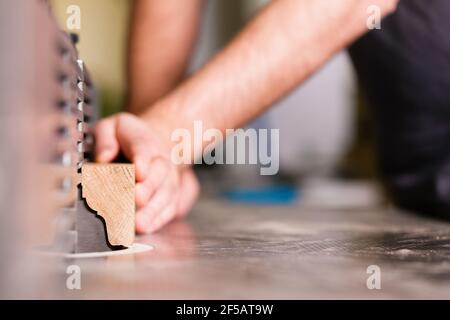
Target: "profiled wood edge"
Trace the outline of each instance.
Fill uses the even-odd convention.
[[[133,164],[108,164],[86,163],[82,165],[81,178],[82,195],[89,207],[105,220],[107,235],[109,243],[114,246],[122,246],[129,247],[133,244],[135,237],[135,172]]]

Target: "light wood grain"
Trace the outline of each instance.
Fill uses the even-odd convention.
[[[87,163],[82,166],[81,182],[82,186],[82,197],[85,198],[88,205],[93,210],[105,220],[107,230],[108,240],[110,244],[115,246],[120,245],[128,247],[132,245],[135,235],[135,173],[133,164],[105,164]]]

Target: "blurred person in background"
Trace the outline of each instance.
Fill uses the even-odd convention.
[[[450,0],[431,0],[427,1],[415,0],[401,0],[396,13],[383,21],[382,29],[367,34],[350,47],[350,52],[368,104],[375,119],[376,128],[378,163],[388,192],[396,205],[409,210],[446,219],[450,219],[450,19]]]
[[[187,165],[176,166],[170,159],[172,145],[171,133],[180,127],[193,131],[193,121],[202,120],[204,129],[216,128],[224,132],[229,128],[240,127],[261,113],[304,81],[338,51],[350,45],[350,51],[366,96],[377,120],[381,169],[394,200],[402,207],[422,212],[449,216],[450,184],[449,148],[450,140],[449,102],[450,82],[450,28],[446,18],[450,12],[448,0],[408,1],[386,0],[281,0],[270,3],[222,50],[197,72],[184,80],[186,68],[194,46],[202,5],[202,0],[176,1],[135,0],[129,54],[129,94],[128,113],[119,113],[101,121],[96,128],[97,146],[97,161],[112,162],[121,152],[136,165],[136,227],[138,232],[145,233],[156,231],[173,219],[187,214],[197,198],[199,186],[191,167]],[[372,5],[379,6],[383,17],[395,11],[398,3],[398,10],[384,21],[381,30],[375,30],[363,36],[367,31],[367,8]],[[192,151],[192,159],[202,154],[204,145]],[[362,36],[355,44],[351,42]]]

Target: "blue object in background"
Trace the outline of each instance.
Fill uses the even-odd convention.
[[[223,196],[229,201],[236,203],[254,205],[288,205],[294,203],[299,196],[299,192],[295,186],[287,185],[281,185],[275,186],[270,186],[257,187],[243,188],[236,188],[224,192]]]

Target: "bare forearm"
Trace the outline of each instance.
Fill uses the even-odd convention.
[[[378,4],[385,12],[393,10],[392,0],[279,0],[270,5],[246,27],[236,39],[199,72],[188,80],[144,115],[148,122],[155,126],[161,126],[167,137],[175,128],[184,128],[192,130],[194,120],[202,120],[204,128],[216,128],[224,131],[228,128],[234,128],[242,125],[253,118],[295,87],[325,63],[334,53],[343,48],[368,29],[366,25],[367,16],[366,9],[370,4]],[[197,155],[202,150],[196,150]],[[157,124],[154,119],[163,125]]]
[[[202,0],[190,0],[186,1],[172,0],[135,0],[134,4],[130,34],[128,70],[129,77],[128,81],[129,85],[128,111],[138,114],[150,105],[173,89],[182,79],[195,41]]]

